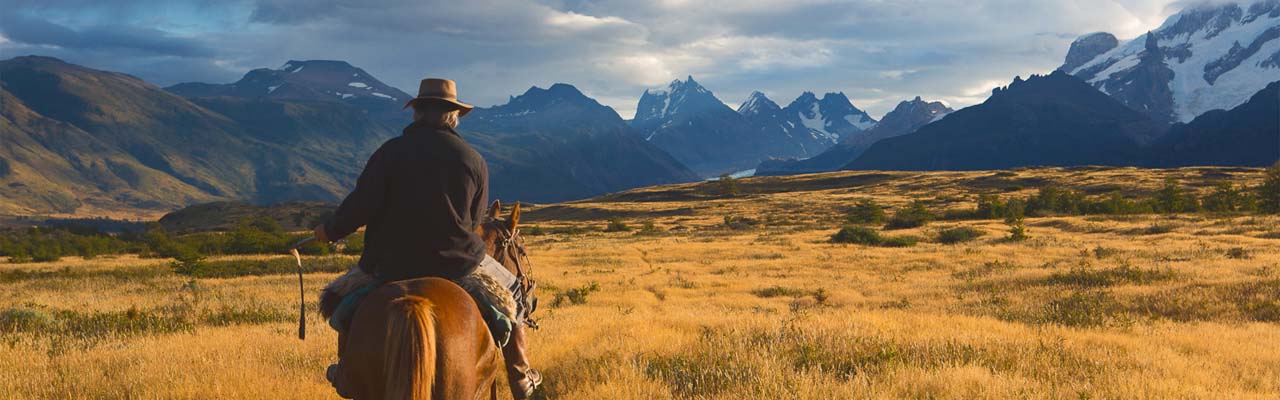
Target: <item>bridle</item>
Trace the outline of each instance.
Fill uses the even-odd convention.
[[[486,231],[491,230],[497,234],[495,245],[499,250],[496,254],[502,255],[503,259],[511,259],[515,267],[515,274],[519,283],[519,287],[515,295],[518,308],[524,311],[524,321],[519,321],[532,328],[537,330],[538,324],[531,316],[537,307],[537,298],[533,294],[536,284],[532,274],[532,262],[521,242],[519,228],[509,229],[504,220],[492,219],[484,224]],[[514,248],[516,255],[512,257],[511,252]]]

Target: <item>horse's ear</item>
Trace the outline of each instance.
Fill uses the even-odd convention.
[[[497,220],[501,209],[501,205],[500,200],[494,200],[489,206],[487,211],[487,215],[489,220]]]
[[[510,216],[507,221],[510,230],[514,231],[517,226],[519,222],[521,211],[521,205],[518,201],[513,208]]]

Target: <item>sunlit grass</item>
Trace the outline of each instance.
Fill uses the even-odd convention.
[[[979,398],[1277,398],[1280,391],[1280,242],[1267,235],[1280,225],[1280,216],[1150,215],[1028,218],[1028,240],[1010,243],[1003,221],[944,221],[891,233],[922,238],[914,247],[883,247],[829,243],[844,221],[843,210],[865,197],[894,208],[915,198],[956,197],[956,203],[938,202],[940,209],[973,205],[954,183],[993,172],[896,174],[896,178],[867,185],[753,194],[764,184],[805,186],[838,174],[742,181],[743,198],[633,202],[579,202],[567,206],[617,211],[631,227],[649,221],[662,233],[601,232],[610,218],[560,220],[530,212],[526,224],[545,227],[541,235],[526,237],[540,291],[539,330],[530,334],[532,362],[548,376],[542,398],[568,399]],[[259,269],[229,265],[219,279],[176,275],[165,260],[120,258],[0,267],[0,398],[336,398],[323,379],[323,367],[334,360],[336,335],[311,311],[306,342],[295,339],[296,279],[286,267]],[[1149,171],[1129,169],[1091,171],[1083,175],[1052,169],[1000,172],[1000,180],[1056,176],[1082,183],[1158,189],[1164,173],[1196,177],[1196,170]],[[307,274],[308,302],[335,273]],[[965,241],[939,243],[942,230],[968,228]],[[751,227],[725,226],[726,214],[762,221]],[[273,256],[261,256],[253,262],[278,263]]]

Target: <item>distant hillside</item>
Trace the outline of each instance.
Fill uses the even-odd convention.
[[[781,175],[835,171],[852,161],[877,142],[884,139],[908,134],[945,116],[953,110],[938,102],[926,102],[917,96],[914,100],[901,102],[870,129],[849,134],[838,144],[811,158],[797,160],[785,159],[767,160],[757,167],[755,175]]]
[[[1007,88],[998,88],[986,102],[951,113],[942,120],[924,126],[912,134],[880,140],[843,169],[917,170],[962,170],[1001,169],[1034,165],[1057,166],[1086,165],[1141,165],[1141,145],[1152,143],[1166,128],[1142,114],[1130,109],[1078,79],[1059,70],[1047,76],[1033,76],[1028,80],[1015,79]]]
[[[185,97],[214,97],[223,96],[285,100],[323,101],[341,103],[369,112],[374,118],[391,125],[409,124],[410,116],[400,108],[413,96],[382,82],[365,71],[344,61],[326,60],[310,60],[304,61],[290,60],[278,69],[261,68],[250,71],[239,81],[228,84],[214,84],[194,82],[177,84],[165,89]]]
[[[1198,117],[1186,124],[1175,124],[1164,138],[1151,149],[1151,165],[1164,167],[1214,165],[1268,166],[1280,159],[1280,81],[1273,82],[1250,98],[1248,102],[1229,110],[1214,110]]]
[[[696,180],[684,166],[659,149],[640,139],[612,109],[599,104],[568,85],[558,84],[547,90],[535,88],[505,105],[477,109],[460,121],[459,132],[485,157],[490,169],[490,197],[513,201],[549,202],[577,199],[640,186]],[[387,138],[395,136],[409,121],[411,113],[401,108],[410,95],[385,84],[362,69],[341,61],[290,61],[279,69],[255,69],[232,84],[184,83],[167,88],[209,108],[228,115],[268,141],[293,146],[300,151],[278,160],[276,167],[260,172],[269,174],[294,169],[299,157],[346,171],[347,180],[334,182],[349,191],[369,154]],[[334,151],[358,156],[357,163],[322,155]],[[347,128],[362,129],[366,134],[349,136]]]
[[[330,216],[337,205],[331,203],[315,202],[289,202],[265,206],[258,206],[243,202],[213,202],[186,207],[167,214],[160,218],[158,222],[168,233],[175,234],[210,231],[229,231],[242,221],[265,217],[275,220],[285,231],[307,231]]]
[[[462,119],[459,129],[467,140],[473,143],[485,157],[490,167],[491,197],[512,200],[550,202],[577,199],[638,187],[698,180],[697,176],[668,154],[640,137],[611,109],[587,97],[571,85],[556,84],[547,89],[534,87],[503,105],[477,109]]]
[[[792,109],[778,109],[776,104],[759,94],[750,99],[737,111],[732,110],[699,83],[689,77],[683,81],[675,80],[662,90],[646,90],[638,102],[636,117],[629,123],[644,139],[669,153],[701,176],[708,177],[754,168],[762,160],[779,157],[809,157],[834,144],[839,135],[830,133],[851,125],[844,117],[855,110],[845,98],[843,108],[837,107],[838,96],[830,96],[830,116],[824,117],[816,101],[803,110],[804,116]],[[851,120],[861,121],[860,116]]]

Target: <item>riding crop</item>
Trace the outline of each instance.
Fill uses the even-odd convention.
[[[305,302],[302,265],[300,254],[297,249],[307,243],[315,240],[315,236],[310,236],[299,241],[293,244],[289,250],[296,260],[299,288],[299,296],[300,310],[298,326],[298,336],[300,340],[305,340],[306,321],[305,314]]]

